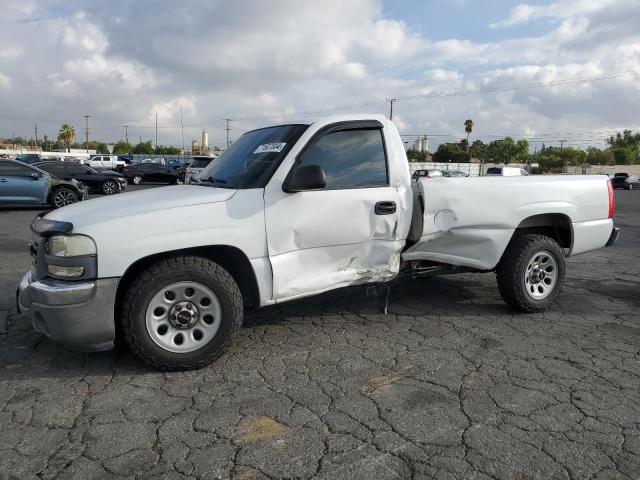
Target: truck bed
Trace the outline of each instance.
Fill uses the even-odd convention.
[[[403,260],[427,260],[491,271],[495,267],[516,229],[528,223],[529,219],[543,215],[562,215],[571,227],[572,240],[566,254],[576,254],[602,247],[606,244],[612,229],[612,220],[608,218],[608,198],[607,177],[600,175],[585,176],[577,175],[551,175],[541,176],[433,178],[420,180],[414,187],[414,213],[406,249],[402,255]]]

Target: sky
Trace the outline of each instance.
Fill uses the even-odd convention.
[[[470,139],[490,140],[508,135],[529,140],[533,150],[542,144],[605,147],[605,137],[624,128],[640,131],[640,0],[570,0],[521,3],[502,0],[326,0],[310,2],[295,0],[238,0],[231,2],[220,0],[121,0],[105,2],[70,0],[3,0],[0,34],[0,138],[33,137],[36,123],[40,135],[56,136],[61,123],[72,123],[81,137],[86,115],[90,115],[90,138],[111,142],[124,139],[127,124],[130,143],[155,139],[155,119],[158,115],[158,144],[182,146],[181,113],[186,145],[205,128],[212,144],[225,145],[225,118],[230,118],[231,140],[253,128],[288,122],[308,122],[329,114],[371,112],[388,114],[388,98],[396,98],[393,120],[409,143],[414,135],[428,135],[432,152],[438,143],[463,139],[465,119],[472,118],[475,126]]]

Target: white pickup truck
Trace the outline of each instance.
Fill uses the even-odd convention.
[[[36,330],[53,339],[85,350],[109,349],[119,334],[135,354],[154,367],[167,370],[197,368],[218,358],[242,323],[244,309],[271,305],[351,285],[388,282],[402,275],[415,277],[464,271],[495,272],[502,297],[513,309],[532,313],[549,307],[559,296],[565,272],[565,257],[611,245],[619,234],[613,223],[614,204],[612,187],[606,176],[461,177],[421,179],[413,189],[404,146],[394,124],[379,115],[349,115],[322,119],[311,124],[292,124],[259,129],[244,134],[201,174],[200,184],[159,188],[98,199],[65,207],[34,219],[32,246],[33,266],[18,285],[18,308],[30,317]]]
[[[127,165],[125,161],[120,159],[117,155],[96,155],[82,161],[82,163],[91,167],[98,169],[108,169],[110,170],[121,171],[124,166]]]

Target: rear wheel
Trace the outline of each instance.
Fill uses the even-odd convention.
[[[112,180],[107,180],[102,184],[102,188],[101,189],[103,194],[107,195],[111,195],[117,193],[118,191],[118,186],[116,182]]]
[[[131,180],[132,183],[136,185],[137,185],[141,184],[143,180],[142,176],[138,175],[134,175]]]
[[[123,299],[120,317],[126,342],[134,354],[153,367],[163,370],[179,370],[199,368],[212,362],[222,354],[242,324],[243,308],[241,293],[236,283],[226,270],[214,262],[200,257],[179,257],[160,261],[141,273],[130,285]]]
[[[525,234],[514,237],[507,248],[496,270],[499,291],[507,304],[526,313],[542,311],[549,308],[557,299],[561,292],[565,273],[565,255],[561,246],[553,239],[544,235],[532,234]]]
[[[79,200],[77,193],[70,189],[65,187],[60,187],[55,190],[51,195],[50,201],[50,205],[54,208],[58,208],[78,202]]]

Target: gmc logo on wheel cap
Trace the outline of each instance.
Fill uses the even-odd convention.
[[[182,310],[184,311],[179,312],[176,317],[179,323],[183,325],[184,325],[188,324],[191,320],[191,314],[187,311]]]

